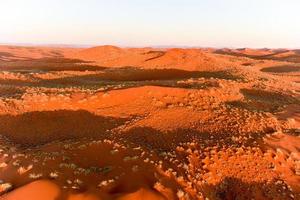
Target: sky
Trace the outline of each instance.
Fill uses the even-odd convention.
[[[243,47],[256,48],[300,48],[300,0],[295,0],[0,0],[0,43],[29,44],[58,44],[97,45],[138,46],[180,46],[203,47],[220,47],[239,48]]]

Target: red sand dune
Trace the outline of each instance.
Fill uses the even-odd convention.
[[[299,110],[300,100],[300,86],[298,58],[299,50],[269,49],[188,49],[122,48],[111,46],[103,46],[85,49],[38,47],[0,46],[0,199],[9,200],[33,199],[58,200],[88,200],[189,199],[205,200],[258,199],[300,199],[300,154],[299,150],[300,126]]]
[[[97,62],[100,66],[115,67],[131,66],[149,68],[173,68],[189,70],[207,70],[222,69],[226,67],[231,67],[239,64],[242,62],[239,60],[232,60],[228,57],[210,53],[208,50],[202,49],[161,49],[143,48],[139,49],[135,48],[122,48],[111,46],[100,46],[96,47],[82,50],[70,55],[70,57],[84,60],[93,61]]]
[[[78,51],[81,49],[63,48],[43,47],[26,47],[12,46],[8,46],[0,45],[0,60],[8,60],[6,61],[13,60],[19,60],[36,59],[48,57],[63,57],[67,54],[73,53]]]

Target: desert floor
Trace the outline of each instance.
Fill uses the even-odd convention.
[[[9,200],[99,200],[114,199],[118,200],[195,199],[211,200],[236,199],[273,199],[280,200],[300,198],[300,50],[276,49],[168,49],[142,48],[120,48],[112,46],[103,46],[85,49],[75,48],[27,47],[0,46],[0,199]]]

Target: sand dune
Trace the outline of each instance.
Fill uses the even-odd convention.
[[[132,48],[121,48],[110,46],[100,46],[92,48],[83,50],[70,55],[73,59],[74,58],[91,61],[95,61],[99,66],[114,67],[133,66],[137,67],[150,68],[172,68],[188,70],[210,70],[223,69],[226,67],[231,67],[240,64],[243,60],[233,60],[228,57],[214,54],[207,50],[203,49],[170,49]],[[219,65],[220,62],[223,65]]]
[[[6,200],[37,199],[62,200],[117,200],[204,199],[222,200],[241,199],[300,199],[300,159],[299,144],[300,120],[299,116],[300,94],[300,84],[298,60],[299,50],[277,49],[237,49],[123,48],[112,46],[101,46],[83,49],[61,48],[0,46],[0,198]]]
[[[220,49],[215,51],[216,53],[224,55],[229,55],[241,57],[249,57],[249,58],[262,60],[264,59],[269,60],[288,61],[286,62],[299,63],[300,61],[300,57],[299,50],[281,49],[249,49],[245,48],[247,49]]]

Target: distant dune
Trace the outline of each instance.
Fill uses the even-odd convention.
[[[283,61],[298,63],[300,63],[300,54],[299,50],[281,49],[250,49],[246,48],[244,49],[220,49],[216,50],[216,53],[224,55],[230,55],[234,56],[247,57],[255,59],[261,59],[261,60],[265,59]]]
[[[122,48],[111,46],[98,46],[100,47],[95,47],[76,52],[69,57],[74,58],[91,61],[95,61],[98,65],[112,67],[133,66],[147,68],[175,68],[189,70],[219,69],[223,67],[239,64],[239,62],[231,61],[228,57],[220,55],[214,54],[209,50],[205,49],[181,49],[177,48],[169,49],[140,48]],[[222,66],[218,65],[222,62]]]

